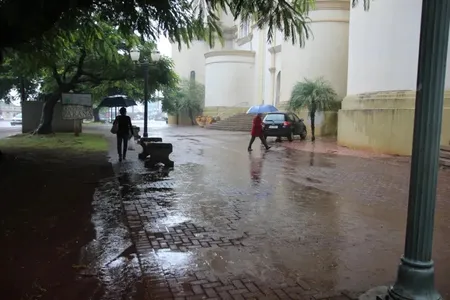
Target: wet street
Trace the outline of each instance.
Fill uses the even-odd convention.
[[[117,177],[105,179],[95,196],[93,221],[98,238],[85,247],[79,263],[90,267],[83,271],[99,276],[106,286],[104,299],[197,299],[346,299],[375,286],[393,283],[400,257],[403,251],[408,187],[409,165],[405,158],[396,158],[338,155],[338,151],[321,151],[333,146],[327,142],[316,141],[317,152],[307,144],[304,152],[300,141],[277,143],[267,152],[261,149],[257,140],[252,153],[246,151],[248,139],[247,134],[215,131],[186,127],[177,128],[159,124],[151,124],[149,136],[157,136],[173,144],[175,168],[171,171],[150,171],[136,158],[141,146],[129,152],[127,161],[118,163],[112,136],[110,156]],[[445,283],[450,273],[449,220],[450,172],[441,171],[439,183],[434,250],[437,287],[445,299],[450,295],[450,287]],[[108,137],[109,125],[88,130],[103,130]]]
[[[22,126],[11,126],[9,121],[6,121],[0,120],[0,138],[4,138],[9,136],[21,133],[22,128],[20,127]]]

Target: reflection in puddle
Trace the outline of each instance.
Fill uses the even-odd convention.
[[[140,275],[140,270],[138,260],[135,253],[136,251],[129,238],[128,230],[122,220],[122,215],[120,193],[114,179],[109,179],[102,184],[96,191],[94,195],[92,220],[96,233],[96,239],[93,240],[82,249],[81,253],[79,266],[81,269],[79,273],[82,277],[91,276],[98,277],[102,284],[104,292],[100,299],[109,300],[122,299],[135,293],[135,283]]]

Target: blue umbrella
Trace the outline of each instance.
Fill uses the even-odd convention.
[[[271,105],[257,105],[250,107],[246,114],[255,114],[264,113],[277,112],[278,110],[275,106]]]

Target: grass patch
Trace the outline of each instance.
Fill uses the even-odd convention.
[[[9,148],[32,149],[53,150],[63,149],[68,151],[79,152],[106,152],[108,149],[108,143],[104,136],[100,134],[93,134],[83,133],[77,137],[72,133],[57,133],[59,134],[45,135],[37,135],[21,134],[2,139],[0,139],[0,148],[6,149]]]

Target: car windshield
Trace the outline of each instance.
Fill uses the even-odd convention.
[[[269,114],[264,118],[264,122],[272,122],[270,121],[279,122],[284,122],[285,120],[285,115],[283,114]]]
[[[18,114],[13,118],[22,118],[22,114],[20,113]]]

